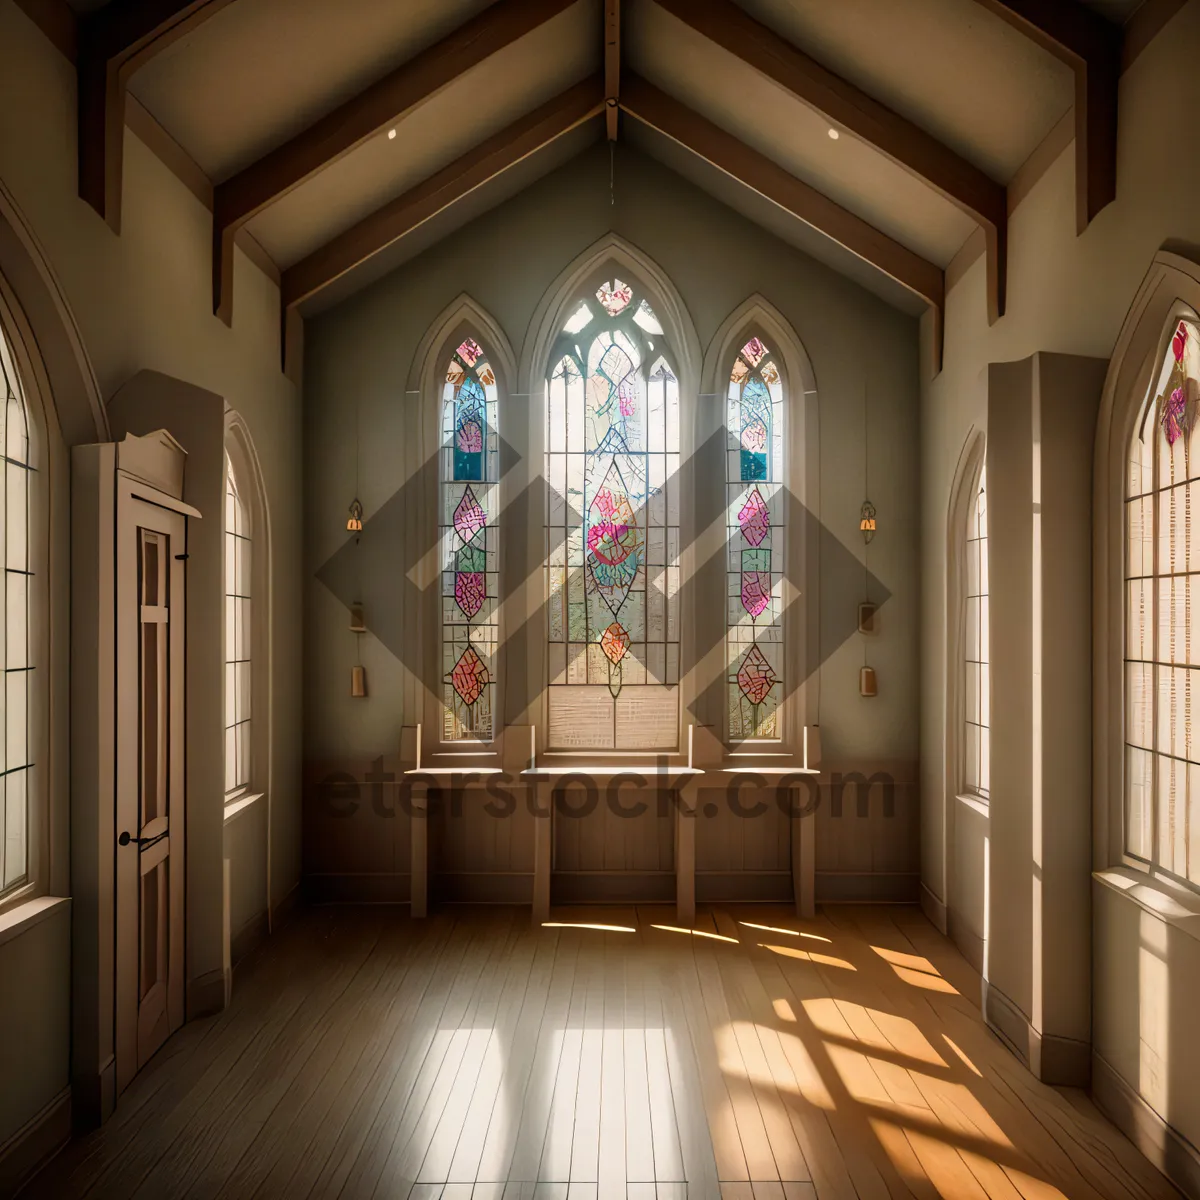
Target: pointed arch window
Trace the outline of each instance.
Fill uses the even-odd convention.
[[[444,741],[491,741],[494,735],[498,626],[498,491],[499,471],[497,383],[495,373],[479,343],[467,336],[453,352],[446,368],[442,399],[439,477],[442,560],[441,614]]]
[[[30,624],[31,587],[35,583],[30,554],[30,491],[34,468],[27,408],[11,349],[0,326],[0,462],[4,475],[0,498],[0,543],[3,547],[4,587],[0,600],[4,609],[1,629],[4,696],[2,701],[4,717],[0,732],[3,748],[0,779],[0,896],[16,891],[31,880],[30,861],[31,826],[37,814],[31,809],[35,800],[33,783],[31,689],[34,663]]]
[[[963,787],[966,792],[984,799],[990,798],[990,630],[988,585],[986,468],[981,468],[968,516],[966,544],[966,575],[964,661],[964,698]]]
[[[1200,538],[1192,538],[1192,523],[1200,509],[1200,438],[1197,433],[1197,408],[1200,395],[1200,327],[1187,319],[1176,322],[1160,367],[1139,415],[1128,447],[1125,495],[1125,743],[1124,810],[1126,854],[1200,886]]]
[[[548,743],[551,747],[637,751],[676,749],[679,724],[679,500],[676,476],[680,465],[679,385],[658,316],[634,285],[612,278],[586,297],[571,314],[553,348],[548,375],[545,442],[548,489]]]
[[[252,549],[249,513],[228,453],[225,458],[225,598],[226,620],[225,645],[225,790],[228,799],[246,790],[251,782],[251,708],[252,696],[251,557]]]
[[[786,420],[783,376],[775,354],[759,336],[751,336],[735,357],[728,384],[726,475],[727,515],[727,632],[726,645],[728,716],[728,737],[731,742],[781,739],[780,700],[785,686],[782,586],[786,540]]]

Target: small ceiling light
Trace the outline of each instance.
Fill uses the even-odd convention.
[[[835,141],[839,139],[840,135],[839,131],[835,128],[831,127],[828,131],[828,135],[830,139]]]
[[[362,530],[363,507],[356,497],[352,502],[349,509],[349,514],[346,525],[347,531],[358,532]]]
[[[393,128],[389,130],[388,135],[389,140],[394,140],[397,135],[397,130]],[[836,136],[832,130],[830,135]]]

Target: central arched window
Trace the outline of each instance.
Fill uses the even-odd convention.
[[[1200,538],[1191,538],[1194,520],[1200,530],[1200,438],[1197,433],[1200,398],[1200,327],[1190,319],[1176,322],[1162,362],[1140,412],[1129,444],[1125,494],[1125,739],[1124,806],[1126,854],[1192,883],[1200,885]]]
[[[443,741],[491,741],[494,736],[497,640],[498,566],[497,562],[499,453],[496,375],[478,342],[467,336],[451,354],[444,376],[440,448],[440,517],[442,553],[442,613]]]
[[[779,708],[784,686],[784,643],[782,585],[786,539],[786,438],[783,381],[778,361],[761,337],[751,336],[734,358],[728,385],[726,476],[728,735],[730,742],[780,739]]]
[[[578,304],[555,342],[548,370],[545,444],[548,487],[547,597],[548,601],[548,745],[552,748],[638,751],[673,750],[678,746],[679,708],[679,385],[666,348],[663,328],[647,299],[628,283],[612,277]]]

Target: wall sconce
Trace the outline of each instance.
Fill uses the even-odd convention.
[[[363,509],[361,504],[356,497],[352,502],[349,509],[349,516],[346,525],[347,531],[356,532],[361,532],[362,526]]]
[[[863,601],[858,607],[858,630],[861,634],[872,635],[878,632],[878,605],[870,601]]]
[[[860,670],[860,695],[869,698],[876,697],[878,693],[876,673],[872,667],[864,665]]]
[[[872,503],[867,498],[861,508],[859,529],[863,536],[865,543],[870,543],[876,532],[876,510]]]

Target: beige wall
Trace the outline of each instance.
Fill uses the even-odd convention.
[[[1079,238],[1074,235],[1073,147],[1064,152],[1013,213],[1010,225],[1008,314],[991,328],[986,323],[983,261],[976,262],[947,296],[944,371],[922,387],[922,875],[928,890],[940,901],[946,900],[944,740],[946,523],[954,468],[971,428],[986,428],[987,364],[1021,359],[1043,350],[1107,358],[1137,288],[1156,251],[1170,239],[1200,245],[1200,158],[1183,147],[1177,119],[1200,108],[1200,80],[1193,67],[1200,40],[1200,4],[1187,4],[1121,79],[1118,197]],[[1141,1039],[1163,1042],[1156,1050],[1173,1073],[1183,1065],[1167,1055],[1164,1026],[1139,1027],[1138,1011],[1161,1001],[1151,994],[1156,985],[1138,968],[1142,957],[1137,918],[1112,919],[1125,900],[1116,896],[1094,912],[1098,986],[1119,976],[1123,984],[1094,1030],[1094,1049],[1115,1064],[1131,1062]],[[1171,1011],[1181,1011],[1175,995],[1194,974],[1200,942],[1174,937],[1170,951],[1180,961],[1161,977],[1172,994],[1164,1001]],[[960,820],[950,842],[961,880],[981,858],[986,822],[970,821],[971,837]],[[978,894],[951,896],[963,923],[979,930]],[[1193,1114],[1180,1107],[1167,1114],[1195,1144],[1200,1144],[1200,1129]],[[1090,553],[1090,530],[1080,530],[1080,554]],[[1005,804],[1005,796],[993,793],[993,806]]]
[[[896,819],[859,825],[854,800],[818,844],[818,871],[854,877],[894,873],[894,886],[915,895],[917,698],[917,322],[733,213],[638,151],[617,147],[614,205],[610,197],[608,148],[595,147],[370,288],[307,324],[305,371],[306,471],[306,762],[318,776],[334,768],[358,773],[377,756],[395,756],[401,725],[421,718],[405,708],[401,664],[372,636],[362,639],[370,698],[352,700],[348,686],[355,648],[345,608],[314,575],[346,541],[345,514],[356,487],[369,519],[400,487],[418,396],[405,394],[419,344],[434,320],[464,291],[498,322],[519,359],[536,332],[529,327],[539,300],[570,263],[612,231],[654,261],[679,290],[704,351],[733,310],[758,292],[793,326],[811,360],[819,399],[822,521],[845,547],[853,569],[836,578],[829,560],[821,596],[824,634],[854,627],[862,582],[859,512],[864,496],[863,391],[870,398],[870,489],[882,530],[870,547],[870,569],[892,593],[869,651],[881,684],[878,699],[862,699],[858,692],[864,646],[856,633],[830,655],[822,672],[820,717],[826,761],[860,769],[888,769],[897,775]],[[372,825],[366,802],[353,819],[356,835],[333,830],[349,821],[306,821],[306,871],[403,871],[392,833]],[[356,409],[362,444],[356,465]],[[773,861],[764,840],[764,869]]]
[[[119,238],[76,195],[75,72],[11,0],[0,0],[0,179],[33,232],[80,333],[87,363],[105,403],[132,375],[148,367],[214,392],[243,415],[261,459],[273,524],[274,614],[274,897],[279,903],[299,878],[300,613],[296,602],[300,556],[300,430],[297,392],[278,370],[278,290],[241,255],[237,264],[234,327],[229,330],[212,316],[210,298],[211,215],[142,143],[126,132],[123,231]],[[68,951],[57,922],[45,922],[0,948],[0,980],[15,978],[8,954],[17,946],[38,969],[21,975],[23,1000],[18,1018],[12,989],[0,990],[0,1026],[24,1029],[33,1041],[50,1031],[59,1039],[58,1014],[64,1003]],[[66,1048],[16,1075],[5,1070],[5,1106],[0,1116],[0,1142],[66,1084]],[[35,330],[49,352],[60,347],[54,332]],[[52,939],[34,952],[27,939]],[[43,1002],[28,1005],[31,994]]]

